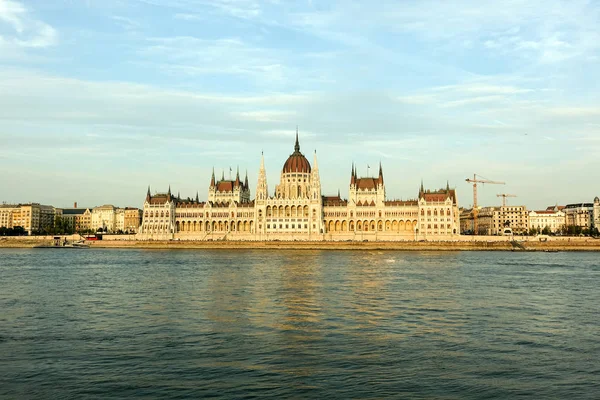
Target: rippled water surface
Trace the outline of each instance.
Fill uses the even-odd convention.
[[[600,255],[593,253],[519,253],[473,252],[439,253],[329,251],[175,251],[71,249],[0,250],[0,398],[321,398],[438,398],[449,399],[530,397],[568,399],[600,397]]]

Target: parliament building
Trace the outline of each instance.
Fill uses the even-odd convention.
[[[172,193],[170,188],[166,193],[151,194],[149,187],[144,204],[142,222],[138,235],[138,239],[149,240],[318,240],[347,241],[450,240],[459,235],[459,212],[455,190],[448,187],[436,191],[424,190],[422,182],[417,198],[409,200],[387,200],[382,165],[377,177],[359,177],[353,165],[351,169],[348,200],[338,196],[323,196],[317,159],[315,151],[312,166],[301,152],[297,131],[294,151],[286,160],[281,171],[280,180],[273,192],[269,192],[263,155],[261,160],[255,195],[252,200],[247,175],[242,182],[238,169],[235,180],[215,179],[214,169],[210,182],[207,202],[200,201],[198,197],[184,199]]]

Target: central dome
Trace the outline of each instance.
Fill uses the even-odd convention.
[[[288,158],[285,163],[283,167],[283,173],[293,173],[297,172],[302,173],[311,173],[311,168],[310,164],[304,155],[300,152],[300,148],[298,138],[298,132],[296,132],[296,140],[294,149],[295,151]]]

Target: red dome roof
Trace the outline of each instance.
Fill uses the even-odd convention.
[[[311,167],[308,161],[305,156],[298,152],[298,153],[294,152],[287,160],[284,165],[283,170],[284,173],[300,172],[301,173],[311,173]]]
[[[298,140],[298,134],[296,134],[296,141],[294,149],[295,151],[289,157],[285,163],[283,167],[283,173],[292,173],[296,172],[303,173],[311,173],[311,168],[310,164],[304,155],[300,152],[300,148]]]

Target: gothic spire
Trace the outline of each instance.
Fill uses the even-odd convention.
[[[420,193],[424,193],[423,179],[421,179]]]
[[[148,187],[146,199],[148,202],[151,198],[150,184]]]
[[[350,184],[353,185],[356,183],[355,170],[354,161],[352,164],[351,176],[351,180]]]
[[[212,175],[210,185],[210,187],[214,187],[215,185],[215,175],[214,166],[212,170]]]
[[[450,190],[449,186],[449,182],[447,179],[446,191],[449,191]]]
[[[383,178],[382,165],[380,160],[379,166],[379,170],[378,183],[382,185],[383,185],[384,181]]]
[[[222,171],[222,176],[221,181],[222,181],[226,180],[224,178],[224,168]]]
[[[199,203],[199,195],[197,190],[196,196],[196,200],[195,198],[196,203]]]
[[[297,125],[296,132],[296,137],[294,149],[296,153],[300,152],[300,148],[298,136],[298,127]]]

